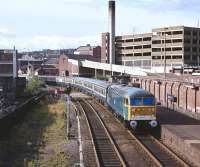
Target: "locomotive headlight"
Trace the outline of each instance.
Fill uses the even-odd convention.
[[[132,121],[131,120],[130,125],[133,129],[135,129],[137,125],[137,121]]]
[[[156,127],[158,124],[156,120],[153,120],[148,123],[152,126],[150,127]]]

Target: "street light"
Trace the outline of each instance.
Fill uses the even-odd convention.
[[[166,79],[166,30],[169,29],[165,27],[164,30],[164,76]]]

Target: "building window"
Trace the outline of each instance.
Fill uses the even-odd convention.
[[[191,40],[189,39],[185,39],[184,42],[187,43],[191,43]]]
[[[184,35],[191,35],[191,31],[187,30],[185,30],[184,33]]]
[[[151,37],[145,37],[144,36],[143,41],[151,41]]]
[[[174,55],[173,54],[172,59],[182,59],[182,55]]]
[[[142,40],[142,38],[138,38],[134,39],[134,42],[141,42]]]
[[[184,59],[190,59],[190,55],[184,55]]]
[[[165,50],[167,51],[171,51],[171,48],[166,48]],[[164,47],[163,50],[164,51]]]
[[[134,46],[134,49],[142,49],[142,45],[138,46]]]
[[[152,56],[152,59],[161,59],[161,56]]]
[[[197,39],[193,39],[193,44],[197,44]]]
[[[173,31],[173,35],[179,35],[183,34],[183,31]]]
[[[192,60],[197,60],[197,55],[192,55]]]
[[[143,45],[143,47],[144,49],[149,48],[151,48],[151,45]]]
[[[197,47],[193,47],[192,50],[193,52],[197,52]]]
[[[151,42],[153,43],[151,44],[161,44],[161,40],[155,40]]]
[[[197,36],[197,31],[195,29],[193,32],[193,36]]]
[[[129,40],[125,40],[125,42],[133,42],[133,39],[127,39]]]
[[[134,53],[134,56],[142,56],[142,53]]]
[[[126,47],[125,49],[133,49],[133,46],[128,46],[130,47]]]
[[[172,43],[171,40],[166,40],[166,43]],[[164,44],[164,39],[163,42]]]
[[[184,50],[186,52],[190,52],[190,47],[185,47]]]
[[[181,43],[182,41],[182,39],[173,39],[173,43]]]
[[[152,52],[161,52],[161,48],[152,48]]]
[[[174,51],[182,51],[182,47],[175,47],[171,49]]]
[[[151,56],[151,52],[145,52],[144,51],[143,56]]]

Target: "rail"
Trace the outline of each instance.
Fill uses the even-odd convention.
[[[91,105],[85,101],[80,101],[80,103],[82,107],[83,108],[89,124],[92,134],[98,157],[100,166],[116,166],[114,167],[121,166],[119,167],[123,166],[125,167],[126,165],[115,144],[101,119]]]

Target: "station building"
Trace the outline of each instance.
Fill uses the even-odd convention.
[[[135,34],[119,36],[115,36],[116,58],[116,64],[120,64],[123,65],[140,67],[144,68],[159,67],[164,66],[166,57],[166,66],[176,67],[185,65],[186,66],[196,66],[200,64],[200,28],[192,27],[178,26],[169,27],[159,28],[152,29],[152,33]],[[102,33],[101,62],[105,63],[109,63],[109,33]]]

